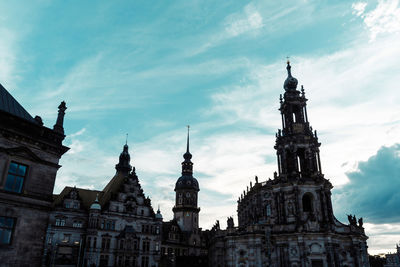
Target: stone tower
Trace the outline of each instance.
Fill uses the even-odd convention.
[[[195,232],[198,230],[198,216],[200,209],[197,204],[198,200],[199,185],[197,180],[193,176],[193,164],[191,161],[192,156],[189,150],[189,129],[188,127],[187,144],[187,148],[186,152],[183,156],[184,160],[182,163],[182,176],[177,180],[175,188],[176,196],[176,201],[175,205],[173,209],[174,214],[174,218],[182,230],[182,231]]]

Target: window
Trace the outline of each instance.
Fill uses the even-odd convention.
[[[65,204],[65,208],[70,208],[70,203],[66,202]]]
[[[61,218],[57,218],[56,220],[56,224],[54,225],[59,226],[65,226],[65,221],[66,223],[65,219]]]
[[[54,234],[52,233],[51,232],[48,236],[47,242],[50,246],[53,242],[53,238]]]
[[[266,206],[266,215],[267,217],[271,216],[271,206],[272,205],[268,204]]]
[[[73,223],[73,227],[76,228],[82,228],[82,222],[80,221],[74,221]]]
[[[303,211],[306,212],[312,212],[313,208],[312,207],[312,197],[311,193],[308,193],[304,194],[304,195],[302,199]]]
[[[13,230],[15,222],[15,219],[13,218],[0,216],[0,244],[10,244]]]
[[[140,266],[144,267],[148,267],[149,262],[149,258],[146,256],[142,256],[142,265]]]
[[[19,163],[11,162],[9,168],[8,174],[4,189],[11,192],[21,193],[24,180],[26,178],[27,166]]]
[[[68,243],[70,240],[71,234],[64,234],[64,236],[62,242],[64,243]]]
[[[142,248],[143,252],[148,252],[150,249],[150,242],[148,241],[143,241]]]

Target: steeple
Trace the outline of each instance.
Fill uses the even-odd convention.
[[[317,136],[313,132],[309,124],[307,113],[306,104],[307,100],[305,96],[304,87],[301,85],[301,92],[296,89],[298,81],[292,76],[290,63],[288,60],[287,67],[288,76],[284,83],[285,92],[283,98],[280,95],[280,108],[282,119],[282,130],[278,130],[275,148],[277,151],[279,180],[304,179],[314,177],[322,177],[321,166],[319,159],[319,145]]]
[[[115,166],[117,173],[121,173],[127,175],[128,175],[132,168],[132,167],[130,164],[130,155],[128,151],[128,147],[127,143],[126,143],[123,148],[123,150],[120,155],[119,158],[119,163]]]
[[[182,231],[189,232],[197,231],[198,227],[198,217],[200,209],[197,205],[198,203],[198,199],[197,195],[200,190],[199,185],[197,179],[193,177],[193,164],[191,161],[192,155],[189,149],[189,126],[187,126],[188,130],[187,134],[186,151],[183,156],[184,160],[182,163],[182,175],[177,181],[175,185],[175,189],[176,194],[175,201],[175,205],[173,209],[174,215],[174,219],[176,220]]]
[[[182,175],[185,176],[192,176],[193,174],[193,164],[191,161],[192,155],[189,150],[189,131],[190,127],[188,124],[187,129],[188,127],[187,138],[187,146],[186,153],[182,156],[184,157],[184,161],[182,163]]]

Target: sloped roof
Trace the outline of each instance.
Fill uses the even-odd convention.
[[[18,102],[0,83],[0,110],[4,111],[20,118],[22,118],[29,121],[34,123],[37,124],[37,123],[34,119]]]
[[[80,188],[76,188],[77,191],[83,207],[84,209],[89,210],[89,209],[91,205],[95,200],[98,193],[99,195],[99,199],[101,199],[103,192],[101,191],[85,189]],[[59,195],[54,195],[54,200],[53,205],[55,206],[62,205],[63,199],[68,196],[68,195],[74,187],[70,187],[66,186]]]

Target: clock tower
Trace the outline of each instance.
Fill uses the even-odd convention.
[[[198,201],[198,192],[200,191],[199,186],[197,179],[193,177],[193,164],[191,161],[192,156],[189,150],[189,127],[188,125],[187,145],[187,149],[185,154],[183,155],[184,159],[182,163],[182,176],[177,180],[174,191],[176,192],[176,201],[175,205],[173,209],[174,215],[174,219],[176,220],[182,231],[189,232],[197,232],[199,226],[198,217],[200,209],[197,205]]]

